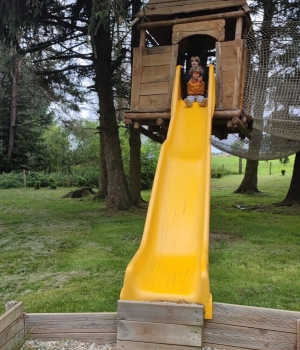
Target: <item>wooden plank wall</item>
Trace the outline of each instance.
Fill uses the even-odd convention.
[[[300,350],[300,312],[218,303],[214,303],[213,320],[204,320],[202,345],[227,350]],[[34,339],[48,340],[73,339],[101,345],[107,343],[115,343],[117,339],[117,313],[85,313],[63,314],[29,314],[23,315],[23,303],[19,303],[0,317],[0,350],[12,350],[24,340],[24,333],[28,332],[28,336]],[[162,309],[160,303],[145,303],[142,313],[136,307],[134,302],[129,308],[123,300],[123,305],[119,307],[118,324],[121,332],[118,341],[118,349],[145,350],[152,350],[154,336],[147,339],[149,343],[144,342],[143,331],[156,335],[162,339],[166,338],[166,332],[171,331],[170,336],[174,344],[161,343],[157,350],[182,350],[195,349],[195,336],[188,340],[190,345],[184,345],[186,335],[182,337],[183,325],[189,322],[190,330],[195,328],[198,332],[201,325],[201,315],[196,309],[186,308],[186,304],[177,304],[185,312],[179,312],[176,308],[169,306]],[[135,331],[139,337],[137,341],[130,340]],[[145,321],[144,325],[138,325],[141,314]],[[151,309],[148,304],[152,305]]]
[[[228,304],[214,303],[213,320],[205,321],[203,336],[203,345],[226,350],[244,350],[248,349],[259,350],[292,350],[297,349],[297,321],[300,317],[300,312],[289,311],[254,307]]]
[[[202,344],[203,314],[203,306],[195,304],[180,304],[174,303],[152,302],[118,301],[118,320],[117,343],[117,350],[143,350],[147,349],[166,350],[180,350],[195,350],[200,348]]]
[[[12,350],[20,346],[20,344],[24,341],[25,331],[24,319],[23,310],[23,303],[19,302],[0,317],[0,350]]]
[[[178,45],[171,45],[169,46],[161,46],[149,48],[144,48],[140,47],[134,49],[133,72],[131,102],[131,110],[137,111],[152,110],[159,110],[170,109],[170,105],[172,89],[172,85],[174,77],[178,53]]]
[[[246,52],[244,48],[244,40],[239,39],[234,41],[220,42],[216,42],[216,54],[217,66],[216,70],[217,74],[217,109],[225,109],[240,108],[242,95],[244,84]]]
[[[117,323],[117,318],[116,313],[45,313],[35,314],[26,314],[26,332],[28,336],[34,339],[47,340],[45,341],[67,339],[72,339],[90,343],[95,343],[101,345],[108,343],[112,343],[116,341]]]

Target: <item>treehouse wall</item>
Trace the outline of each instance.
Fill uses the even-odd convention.
[[[244,46],[244,40],[240,39],[234,41],[222,42],[216,42],[216,79],[217,87],[216,95],[217,93],[216,109],[235,109],[233,108],[241,109],[242,105],[244,85],[245,81],[246,58],[246,49]]]
[[[161,110],[170,109],[174,76],[177,62],[178,50],[178,45],[171,45],[167,46],[162,46],[147,48],[138,47],[134,49],[133,71],[131,102],[131,110],[141,111],[154,110]]]

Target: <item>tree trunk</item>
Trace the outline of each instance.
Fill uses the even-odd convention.
[[[107,198],[107,173],[105,160],[104,145],[103,138],[101,134],[101,120],[100,122],[100,131],[99,135],[100,141],[100,151],[99,170],[99,187],[97,192],[94,197],[95,198],[103,199]]]
[[[12,83],[11,90],[11,99],[10,120],[10,124],[9,141],[8,145],[7,162],[5,172],[9,173],[12,169],[12,156],[14,147],[15,137],[15,128],[17,113],[17,105],[18,83],[19,75],[21,60],[17,59],[14,66],[11,71],[11,78]]]
[[[129,138],[130,152],[129,177],[128,183],[130,195],[135,205],[140,206],[140,204],[144,202],[141,197],[141,148],[140,131],[130,127],[130,140]],[[133,48],[139,46],[139,40],[140,36],[138,27],[136,25],[132,27],[131,44],[131,71],[133,71],[133,65],[132,67],[133,57]],[[141,6],[141,0],[132,0],[132,21],[135,17],[135,14],[140,10]]]
[[[238,189],[234,191],[234,193],[249,194],[259,193],[260,192],[257,187],[258,179],[257,175],[258,165],[259,162],[256,160],[251,160],[247,159],[245,173],[243,180]]]
[[[239,157],[239,174],[242,174],[242,159],[243,158]]]
[[[136,206],[140,206],[140,204],[144,202],[141,196],[141,145],[140,134],[139,130],[130,127],[130,137],[129,141],[130,147],[130,156],[129,173],[129,177],[128,184],[130,195],[133,201]]]
[[[294,204],[296,204],[300,205],[300,152],[297,152],[296,155],[294,164],[293,173],[289,189],[287,194],[285,198],[282,202],[278,203],[275,204],[277,205],[290,206]]]
[[[121,149],[113,99],[111,58],[112,48],[112,44],[109,31],[108,33],[101,24],[93,38],[95,78],[96,91],[99,99],[101,126],[101,130],[104,144],[105,144],[104,151],[107,174],[107,207],[116,210],[125,210],[130,208],[133,204],[130,198],[121,155]]]

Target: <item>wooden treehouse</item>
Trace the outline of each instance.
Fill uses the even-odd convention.
[[[216,106],[213,118],[212,134],[221,139],[226,139],[229,133],[239,133],[241,138],[247,137],[251,139],[251,117],[244,116],[242,112],[243,94],[245,80],[247,55],[244,40],[251,24],[249,14],[250,10],[244,0],[222,0],[216,1],[194,0],[150,0],[137,15],[136,21],[140,31],[140,45],[134,49],[131,100],[130,110],[125,113],[125,124],[140,129],[141,133],[157,141],[162,143],[166,136],[171,115],[170,110],[174,77],[176,66],[181,65],[188,70],[190,56],[199,56],[204,70],[210,61],[215,61],[216,86]]]

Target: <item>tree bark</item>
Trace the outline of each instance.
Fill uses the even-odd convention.
[[[239,174],[242,174],[242,159],[243,158],[239,157]]]
[[[14,67],[11,70],[11,98],[10,121],[10,127],[9,138],[7,158],[7,163],[6,167],[5,172],[8,173],[12,170],[12,156],[14,148],[15,138],[15,128],[17,113],[17,102],[18,86],[19,74],[20,70],[21,60],[18,58],[15,63]]]
[[[95,198],[102,199],[106,199],[107,197],[107,184],[108,186],[107,179],[107,172],[106,167],[105,156],[104,147],[105,147],[101,133],[101,120],[100,123],[100,131],[99,135],[100,141],[100,151],[99,170],[99,187],[97,192],[94,197]]]
[[[140,206],[144,202],[141,196],[141,146],[140,131],[134,128],[130,128],[130,140],[129,138],[130,152],[129,177],[128,184],[130,195],[133,201],[136,206]],[[131,44],[131,71],[133,71],[133,65],[132,67],[133,57],[133,48],[139,46],[139,42],[140,34],[137,25],[132,27]],[[141,6],[141,0],[132,0],[132,21],[135,17],[135,14],[140,10]]]
[[[257,187],[258,179],[257,173],[258,167],[258,162],[257,160],[253,160],[247,159],[245,173],[243,180],[238,189],[234,191],[234,193],[249,194],[259,193],[260,192]]]
[[[130,127],[130,137],[129,141],[130,147],[130,154],[129,175],[128,184],[130,195],[133,201],[136,206],[140,206],[140,204],[144,202],[141,196],[141,145],[140,134],[139,130]]]
[[[107,207],[114,210],[128,210],[133,204],[130,197],[126,180],[121,154],[121,149],[113,99],[111,58],[112,44],[109,32],[101,24],[93,38],[95,78],[96,89],[99,100],[102,138],[105,145],[104,150],[107,174]]]
[[[297,152],[296,154],[293,171],[292,177],[289,189],[285,198],[282,202],[278,203],[275,203],[275,205],[290,206],[294,205],[295,204],[300,205],[300,152]]]

